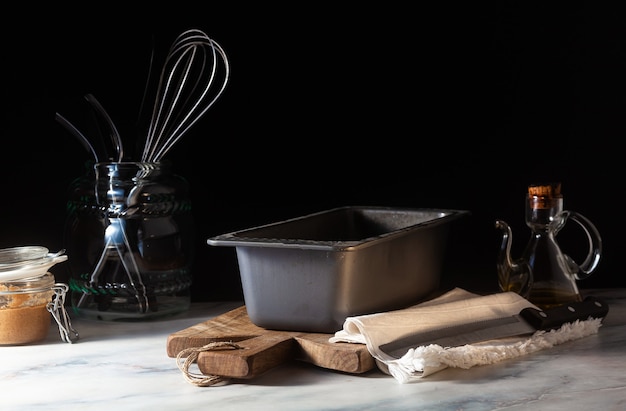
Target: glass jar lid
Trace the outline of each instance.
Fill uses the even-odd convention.
[[[67,260],[67,255],[64,255],[64,250],[51,254],[47,248],[39,246],[23,246],[19,247],[8,248],[0,250],[0,281],[2,282],[18,280],[45,275],[49,268],[58,263]]]
[[[22,263],[44,258],[50,252],[46,247],[38,246],[23,246],[21,247],[15,247],[3,249],[0,250],[0,268],[9,267],[18,264],[24,264]]]

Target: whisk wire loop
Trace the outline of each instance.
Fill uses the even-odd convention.
[[[221,46],[201,31],[196,29],[183,32],[172,45],[167,56],[159,82],[151,121],[142,155],[142,161],[157,162],[192,128],[222,94],[230,78],[230,66],[226,54]]]

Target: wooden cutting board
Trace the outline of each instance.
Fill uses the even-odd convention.
[[[244,305],[224,314],[169,335],[167,341],[167,355],[174,359],[181,350],[193,347],[201,347],[212,342],[229,341],[236,342],[243,349],[203,351],[199,355],[197,361],[198,368],[205,375],[214,375],[232,378],[249,379],[259,376],[272,368],[291,360],[303,361],[327,369],[356,374],[363,373],[375,368],[375,362],[364,344],[332,343],[328,342],[331,334],[268,330],[254,325],[249,318]]]

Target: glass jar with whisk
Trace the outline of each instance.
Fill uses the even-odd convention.
[[[92,162],[85,175],[77,179],[70,185],[65,234],[65,246],[73,257],[69,264],[72,307],[79,316],[100,320],[123,321],[149,320],[179,313],[189,309],[190,302],[191,268],[194,256],[194,230],[188,181],[173,172],[170,161],[150,162],[129,162]]]

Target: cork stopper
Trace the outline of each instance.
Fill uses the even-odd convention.
[[[561,182],[557,183],[541,184],[537,185],[533,184],[528,187],[528,193],[531,209],[548,209],[554,207],[556,201],[562,199],[561,188]]]

